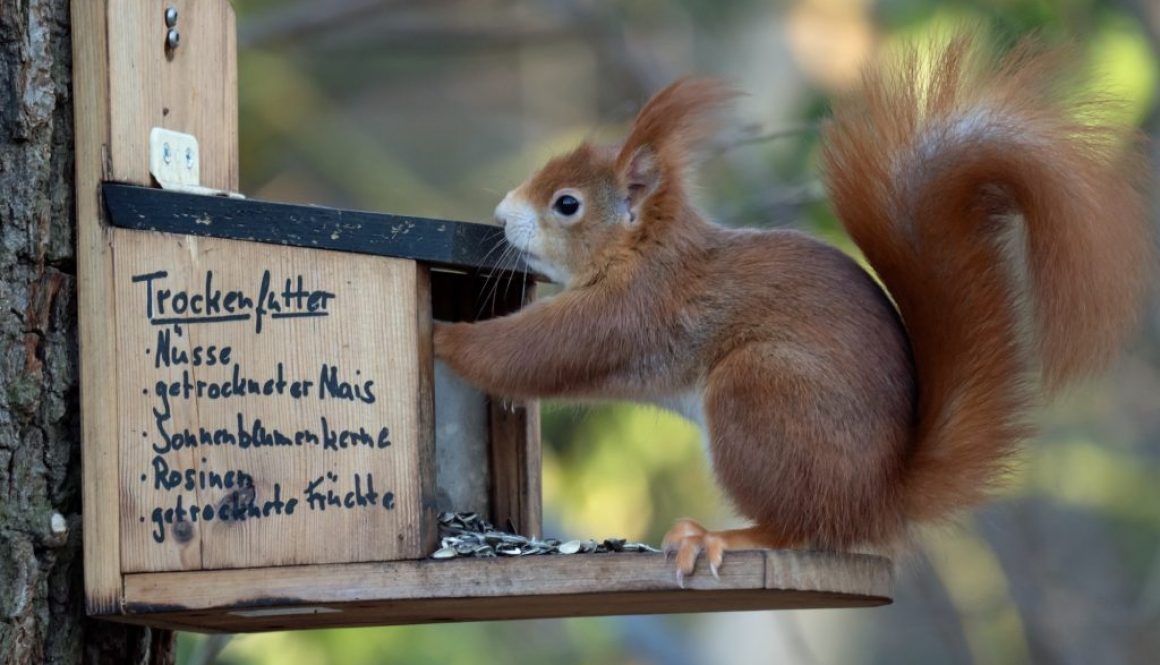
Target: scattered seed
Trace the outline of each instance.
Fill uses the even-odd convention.
[[[656,548],[640,543],[630,543],[623,539],[607,539],[599,543],[594,540],[575,540],[563,542],[557,539],[537,539],[499,530],[474,512],[462,513],[446,512],[439,515],[440,535],[440,548],[430,556],[434,559],[467,558],[483,558],[559,554],[624,552],[660,552]]]

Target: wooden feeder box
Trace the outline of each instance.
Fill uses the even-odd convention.
[[[638,613],[866,606],[890,603],[891,564],[879,557],[786,551],[729,553],[718,580],[703,570],[680,587],[663,555],[631,553],[438,561],[427,558],[437,548],[439,511],[476,511],[525,535],[541,535],[539,416],[535,402],[509,404],[472,390],[432,360],[432,320],[469,320],[501,315],[519,309],[535,291],[522,272],[487,255],[502,235],[491,226],[237,199],[201,193],[237,190],[236,62],[233,9],[223,0],[93,0],[73,3],[86,589],[89,613],[103,618],[194,631],[231,632],[446,621]],[[166,6],[177,8],[176,26],[166,23]],[[182,34],[176,48],[167,37],[171,28]]]

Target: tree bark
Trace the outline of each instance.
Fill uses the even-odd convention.
[[[172,664],[174,639],[171,633],[87,619],[84,608],[81,545],[81,492],[74,224],[73,110],[71,96],[71,53],[68,0],[0,0],[0,333],[0,664]]]

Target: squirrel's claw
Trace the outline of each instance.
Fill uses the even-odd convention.
[[[716,533],[708,530],[692,519],[683,519],[677,521],[665,536],[662,547],[667,556],[675,556],[676,572],[676,579],[679,586],[684,587],[685,578],[694,574],[698,558],[703,553],[713,576],[718,580],[726,545],[725,540]]]

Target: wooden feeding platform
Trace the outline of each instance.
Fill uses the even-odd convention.
[[[684,588],[677,586],[671,562],[661,554],[630,553],[538,556],[510,558],[404,561],[322,567],[308,566],[262,569],[131,575],[125,578],[124,620],[177,629],[207,632],[245,632],[327,627],[611,615],[752,610],[867,607],[890,603],[891,567],[881,557],[792,551],[747,551],[728,553],[718,580],[705,571],[686,579]]]
[[[718,579],[703,570],[678,586],[672,566],[661,554],[621,553],[434,560],[440,511],[474,511],[527,536],[541,536],[539,411],[536,402],[507,403],[466,386],[432,358],[432,321],[468,321],[511,313],[534,298],[534,283],[519,264],[498,264],[500,231],[491,226],[207,195],[237,190],[236,72],[233,12],[225,0],[167,2],[95,0],[73,3],[86,594],[89,613],[102,618],[197,631],[248,631],[489,619],[879,605],[890,602],[891,563],[879,557],[790,551],[728,553]]]

